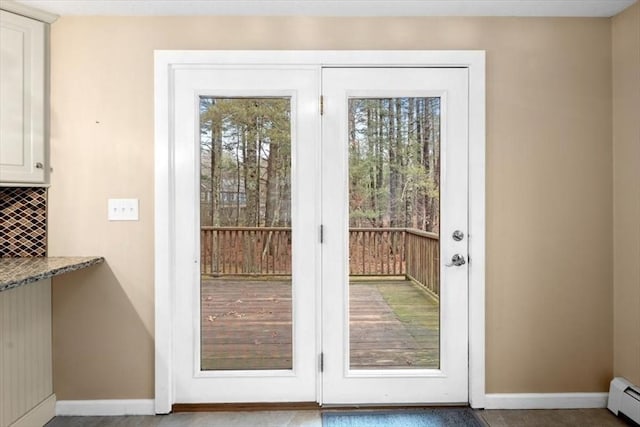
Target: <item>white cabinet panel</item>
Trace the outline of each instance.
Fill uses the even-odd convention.
[[[45,279],[37,282],[0,292],[0,427],[10,426],[26,415],[31,413],[40,403],[53,396],[52,371],[51,292],[51,279]],[[44,416],[46,422],[54,416],[53,410],[49,410],[48,414]]]
[[[46,106],[45,102],[46,76],[46,24],[38,21],[4,11],[0,11],[0,184],[46,184],[48,177],[48,165],[46,141]]]

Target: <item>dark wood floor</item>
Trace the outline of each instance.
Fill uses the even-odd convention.
[[[280,426],[322,427],[321,410],[311,410],[309,411],[273,411],[197,413],[177,413],[159,416],[84,417],[56,417],[45,426],[49,427],[194,427],[198,426],[217,427]],[[475,411],[477,418],[484,424],[491,427],[551,427],[555,426],[578,427],[624,427],[633,425],[615,416],[606,409],[574,409],[572,410],[497,410]],[[460,427],[459,424],[451,424],[445,419],[438,425]]]
[[[264,369],[290,369],[292,365],[291,287],[288,281],[221,279],[203,279],[201,296],[202,302],[202,369],[209,370]],[[350,286],[350,328],[351,344],[350,352],[351,368],[357,369],[374,368],[397,369],[402,368],[437,368],[439,364],[439,315],[438,302],[413,283],[406,281],[354,281]]]

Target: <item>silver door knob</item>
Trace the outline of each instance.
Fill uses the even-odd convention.
[[[43,163],[39,162],[38,161],[35,165],[35,167],[39,169],[43,169],[44,167]]]
[[[445,266],[449,267],[454,266],[461,266],[465,264],[466,263],[465,259],[462,255],[458,254],[454,254],[452,258],[450,263],[445,264]]]

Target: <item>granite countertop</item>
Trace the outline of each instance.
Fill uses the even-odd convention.
[[[44,257],[22,258],[0,258],[0,292],[17,287],[40,280],[92,266],[104,262],[104,258],[95,256],[93,257]]]

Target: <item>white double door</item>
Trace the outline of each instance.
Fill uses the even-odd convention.
[[[468,402],[468,264],[450,265],[454,255],[467,256],[468,76],[466,68],[364,68],[282,67],[206,67],[174,69],[173,105],[176,177],[175,182],[176,243],[172,369],[175,403],[252,402],[317,402],[323,404],[416,404]],[[206,316],[202,286],[201,191],[202,99],[285,99],[289,109],[290,167],[290,323],[289,364],[217,369],[204,363],[205,329],[221,320],[217,315]],[[392,139],[423,147],[420,156],[437,149],[438,165],[426,173],[412,170],[409,152],[404,152],[405,177],[397,199],[406,201],[411,179],[426,174],[440,187],[430,197],[438,201],[438,221],[431,233],[407,228],[408,214],[402,227],[381,216],[386,231],[380,231],[381,240],[365,236],[378,230],[350,227],[350,218],[357,217],[350,196],[355,184],[348,168],[367,167],[365,163],[354,164],[353,144],[361,144],[360,150],[371,149],[372,137]],[[361,271],[354,257],[366,254],[382,271]],[[399,154],[393,148],[377,149],[380,161],[392,162]],[[432,248],[427,255],[421,247],[418,238],[428,238]],[[389,181],[393,164],[378,173],[381,180]],[[420,283],[422,275],[436,278],[437,283]],[[385,275],[355,281],[355,274],[370,276]],[[425,182],[414,185],[414,191],[424,191]],[[410,305],[424,299],[426,306],[417,308]],[[382,124],[395,125],[392,136]],[[427,138],[437,138],[437,144],[427,145]],[[458,240],[451,238],[456,229],[462,237]],[[381,202],[389,209],[389,195]]]

